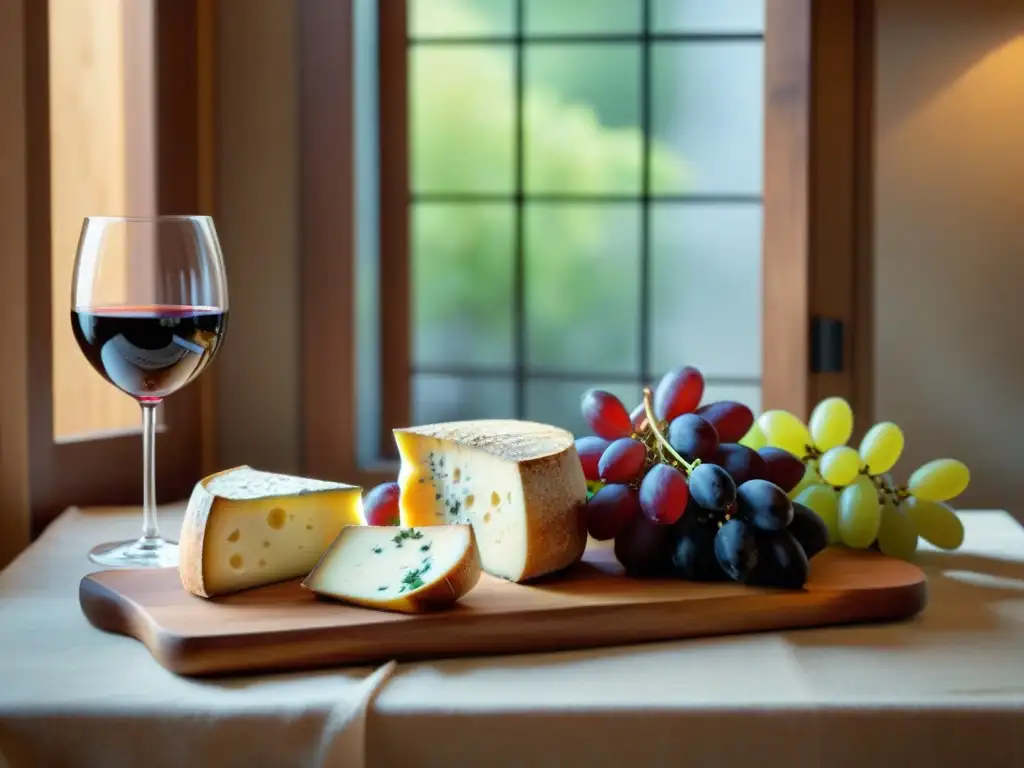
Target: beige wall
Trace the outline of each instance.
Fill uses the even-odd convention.
[[[299,300],[297,90],[295,3],[291,0],[222,0],[218,18],[220,126],[217,221],[228,272],[230,300],[230,327],[217,365],[218,457],[221,468],[246,463],[268,470],[291,472],[300,470],[301,452]]]
[[[878,0],[875,240],[875,416],[902,424],[909,442],[896,472],[901,479],[923,461],[944,456],[960,457],[973,469],[972,485],[961,501],[965,505],[1007,508],[1024,520],[1024,157],[1024,4],[1016,0]]]

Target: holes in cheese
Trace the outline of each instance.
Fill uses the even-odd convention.
[[[477,585],[481,572],[480,559],[472,529],[467,525],[444,525],[412,528],[399,528],[392,526],[362,526],[345,528],[304,581],[303,586],[322,596],[348,603],[376,609],[413,613],[448,608]]]
[[[286,523],[288,513],[283,509],[279,507],[272,508],[267,516],[267,524],[271,529],[279,530],[283,528]]]
[[[209,597],[305,576],[346,525],[360,525],[361,489],[350,485],[265,472],[244,465],[210,476],[197,483],[188,504],[180,535],[179,571],[183,586],[194,595]]]
[[[400,509],[402,526],[422,526],[452,523],[473,525],[483,569],[496,576],[519,582],[560,570],[580,560],[586,545],[585,521],[586,483],[571,433],[549,425],[515,420],[480,420],[437,424],[394,430],[401,461],[400,483]]]

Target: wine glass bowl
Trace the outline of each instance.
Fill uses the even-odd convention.
[[[98,564],[120,567],[160,567],[178,565],[177,543],[163,538],[158,527],[155,498],[155,439],[156,409],[164,399],[196,379],[210,365],[223,341],[228,319],[228,295],[223,259],[214,223],[207,216],[158,216],[150,217],[88,217],[84,221],[76,255],[71,298],[71,321],[74,337],[89,363],[105,380],[140,403],[143,421],[143,532],[137,539],[99,545],[88,554]]]

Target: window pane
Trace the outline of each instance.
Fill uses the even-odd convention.
[[[631,204],[528,204],[525,209],[526,328],[528,366],[564,370],[638,373],[639,312],[638,307],[639,281],[638,255],[640,219],[639,206]]]
[[[413,377],[413,419],[415,424],[426,424],[447,421],[481,418],[515,418],[514,387],[512,378],[464,378],[453,376],[419,374]]]
[[[713,381],[706,384],[704,393],[701,402],[705,404],[717,401],[728,400],[739,402],[748,406],[756,416],[760,414],[761,408],[761,388],[760,384],[718,383]]]
[[[513,0],[409,0],[408,23],[409,35],[413,37],[426,36],[439,37],[512,34],[514,26]]]
[[[412,263],[413,279],[414,360],[420,365],[510,365],[512,361],[512,253],[513,209],[511,205],[470,203],[454,204],[417,203],[412,207],[413,243]]]
[[[84,217],[94,215],[153,214],[153,151],[136,151],[153,140],[137,127],[140,120],[152,131],[151,115],[131,102],[134,132],[126,124],[126,60],[138,62],[150,55],[143,40],[132,40],[130,49],[123,33],[122,3],[84,3],[73,0],[50,0],[48,15],[49,46],[51,197],[51,284],[53,437],[60,441],[142,428],[138,404],[101,377],[88,362],[72,334],[69,300],[77,245]],[[118,260],[97,275],[96,292],[104,304],[125,304],[129,282],[142,279],[129,259],[127,248],[120,248]],[[153,86],[151,69],[144,68],[133,74],[140,81],[133,91]]]
[[[511,192],[513,185],[514,94],[513,87],[512,47],[507,45],[459,46],[418,46],[410,49],[410,101],[411,185],[415,192]]]
[[[760,194],[762,189],[763,125],[763,42],[700,43],[658,43],[653,49],[653,123],[655,139],[668,147],[672,156],[686,164],[686,175],[672,177],[654,170],[662,162],[658,148],[652,159],[652,187],[656,193],[733,193]]]
[[[638,33],[641,26],[640,0],[525,0],[525,29],[527,34],[567,34],[618,33]]]
[[[710,206],[660,203],[651,208],[652,255],[650,292],[651,360],[657,373],[677,365],[690,364],[699,367],[706,376],[761,376],[761,251],[762,209],[756,204]]]
[[[550,43],[525,46],[525,189],[530,192],[635,193],[640,190],[641,138],[639,127],[640,45],[634,44],[554,45]]]
[[[765,20],[765,0],[651,0],[652,25],[653,31],[734,33],[739,32],[763,32]]]
[[[592,434],[592,430],[586,425],[581,415],[580,402],[585,391],[591,388],[603,389],[617,395],[629,411],[642,401],[642,396],[640,383],[599,381],[581,379],[560,381],[538,379],[528,381],[526,387],[526,419],[551,424],[567,429],[577,437]]]

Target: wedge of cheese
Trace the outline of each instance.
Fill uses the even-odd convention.
[[[306,576],[345,526],[362,524],[360,487],[261,471],[241,465],[207,477],[195,486],[187,507],[180,535],[179,570],[182,583],[188,591],[202,597],[209,597]]]
[[[450,607],[476,585],[481,575],[480,558],[471,527],[467,525],[447,525],[416,528],[402,528],[391,526],[363,526],[345,528],[302,585],[322,596],[370,608],[409,613],[418,613]]]
[[[418,526],[456,523],[473,525],[484,571],[518,583],[562,569],[580,560],[587,542],[584,514],[587,484],[571,433],[549,425],[515,420],[478,420],[427,425],[393,431],[400,455],[400,512],[402,526]]]

